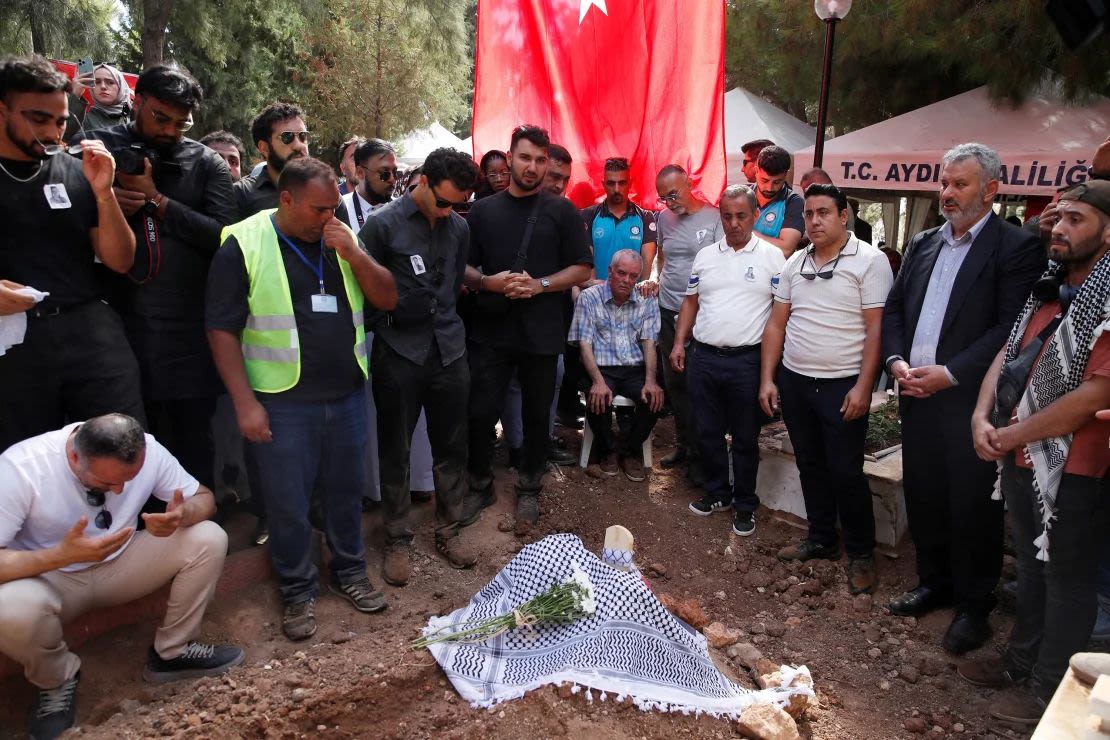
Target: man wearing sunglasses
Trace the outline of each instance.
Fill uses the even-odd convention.
[[[173,63],[151,66],[140,75],[137,82],[134,121],[87,133],[114,151],[128,149],[142,155],[142,172],[130,174],[117,170],[115,192],[137,240],[136,260],[127,281],[117,278],[113,283],[115,301],[140,367],[143,399],[150,430],[161,439],[188,471],[210,489],[215,487],[214,465],[215,453],[210,424],[222,386],[211,359],[204,328],[204,291],[211,258],[219,246],[221,228],[236,220],[229,169],[220,154],[185,135],[202,100],[202,87],[186,70]]]
[[[201,623],[220,576],[227,549],[227,534],[210,519],[216,509],[212,492],[196,480],[134,417],[111,413],[28,439],[0,454],[0,652],[23,665],[26,678],[40,690],[31,717],[30,737],[54,738],[75,723],[77,686],[82,662],[65,644],[62,625],[91,610],[126,604],[171,583],[166,613],[146,657],[143,679],[156,684],[222,674],[243,661],[243,651],[236,647],[198,642]],[[145,531],[134,531],[143,505],[151,496],[167,504],[165,513],[142,513]]]
[[[251,122],[251,136],[259,153],[266,163],[262,170],[243,177],[235,186],[234,190],[239,220],[244,219],[263,210],[277,208],[279,201],[277,182],[281,172],[287,162],[294,159],[308,156],[310,135],[304,120],[304,112],[294,104],[276,102],[266,106]]]
[[[849,562],[847,573],[850,593],[872,593],[877,585],[874,556],[875,526],[869,486],[862,467],[871,396],[880,367],[880,329],[883,307],[894,277],[883,252],[860,240],[847,230],[848,206],[845,194],[833,185],[813,184],[806,191],[804,215],[811,246],[795,253],[786,263],[774,288],[774,305],[762,339],[760,404],[765,414],[773,415],[780,402],[798,467],[810,529],[804,540],[778,551],[779,560],[840,559],[841,549],[836,527],[839,518]]]
[[[21,342],[7,348],[0,360],[0,450],[29,437],[60,427],[69,418],[86,418],[116,410],[143,418],[138,367],[117,314],[102,302],[103,289],[98,280],[94,257],[110,271],[123,274],[134,264],[135,240],[112,189],[115,172],[114,160],[100,141],[86,144],[80,159],[64,154],[61,139],[69,116],[67,96],[69,81],[40,56],[0,58],[0,217],[5,225],[0,238],[0,314],[7,322],[27,321]],[[34,290],[49,294],[37,303]]]
[[[373,138],[364,141],[357,146],[353,155],[356,171],[355,186],[353,190],[343,195],[342,204],[336,215],[343,220],[357,233],[362,229],[370,212],[390,202],[398,179],[397,163],[395,150],[390,143],[378,138]]]

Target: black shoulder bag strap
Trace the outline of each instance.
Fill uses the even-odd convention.
[[[536,195],[536,201],[528,218],[524,234],[514,262],[509,271],[513,273],[520,273],[524,271],[529,247],[540,210],[541,200],[543,196],[542,192]]]
[[[997,428],[1007,426],[1025,390],[1035,363],[1045,343],[1062,322],[1064,314],[1062,313],[1054,318],[1014,359],[1004,364],[1001,370],[996,387],[995,406],[992,423]]]

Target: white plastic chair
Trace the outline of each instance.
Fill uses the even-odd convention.
[[[580,467],[585,468],[588,464],[594,435],[588,421],[584,424],[582,445],[579,462]],[[652,469],[652,437],[650,433],[642,446],[643,465],[645,469]],[[617,407],[635,407],[635,401],[617,394],[613,399],[612,406]],[[584,401],[586,394],[582,394]]]

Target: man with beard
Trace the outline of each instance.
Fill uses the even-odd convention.
[[[340,185],[340,194],[345,195],[354,191],[361,179],[357,171],[355,155],[357,149],[366,139],[357,135],[349,138],[341,145],[338,151],[339,159],[339,168],[342,178]]]
[[[251,123],[251,135],[258,151],[266,162],[266,166],[257,176],[252,174],[243,177],[234,187],[239,219],[244,219],[262,210],[271,209],[278,207],[279,196],[276,184],[279,176],[288,160],[308,156],[309,133],[305,124],[303,111],[297,105],[276,102],[265,107]]]
[[[475,203],[469,214],[470,243],[467,285],[479,293],[468,349],[471,373],[469,424],[469,468],[473,508],[494,503],[491,431],[502,409],[509,380],[515,370],[522,388],[523,454],[517,481],[517,526],[524,530],[537,521],[540,513],[538,501],[548,454],[548,422],[555,384],[558,357],[565,349],[567,332],[562,293],[589,278],[591,259],[580,215],[572,203],[541,188],[548,164],[549,135],[543,128],[521,124],[512,133],[509,156],[510,188]]]
[[[766,139],[758,139],[746,143],[742,145],[741,150],[743,156],[742,165],[742,172],[749,183],[753,185],[756,181],[757,167],[758,157],[764,148],[775,145],[773,141]]]
[[[175,63],[151,66],[137,79],[134,121],[89,133],[135,164],[129,172],[116,171],[116,195],[140,246],[130,276],[133,283],[121,286],[119,309],[141,371],[143,397],[149,428],[193,476],[210,489],[214,489],[214,448],[210,424],[222,386],[211,359],[204,329],[204,292],[211,258],[219,247],[221,228],[236,220],[227,165],[218,153],[185,136],[203,97],[199,83]]]
[[[804,221],[803,217],[804,199],[792,191],[788,180],[792,162],[790,154],[780,147],[772,145],[762,149],[758,155],[755,179],[753,187],[759,208],[755,230],[762,238],[780,248],[786,257],[790,257],[798,246],[804,232]]]
[[[622,249],[631,249],[640,253],[644,265],[638,279],[646,280],[651,273],[656,251],[656,224],[654,215],[629,200],[630,168],[627,158],[616,157],[605,160],[603,185],[606,195],[605,201],[582,210],[582,216],[592,243],[595,265],[595,286],[608,280],[608,265],[613,255]]]
[[[943,226],[920,233],[912,239],[885,306],[882,327],[882,355],[890,375],[900,382],[904,477],[908,522],[916,551],[919,586],[889,602],[895,615],[917,617],[954,603],[957,610],[942,643],[955,655],[981,646],[991,634],[988,617],[997,602],[993,594],[1001,572],[1003,537],[1002,505],[990,497],[997,475],[996,465],[976,457],[970,421],[984,375],[1002,345],[1036,278],[1043,270],[1046,259],[1036,237],[1001,220],[991,207],[998,189],[1001,164],[997,154],[986,146],[969,142],[946,152],[940,177]]]
[[[342,204],[336,215],[343,220],[357,233],[362,229],[370,212],[390,202],[393,198],[393,192],[398,176],[395,150],[391,144],[381,139],[374,138],[362,141],[354,150],[353,159],[355,167],[354,189],[343,195]]]
[[[27,322],[22,342],[7,348],[0,359],[0,451],[20,440],[61,427],[69,419],[85,419],[117,410],[142,420],[139,370],[118,315],[102,302],[94,265],[94,257],[114,272],[125,273],[134,262],[135,239],[112,188],[115,175],[115,161],[100,141],[84,143],[80,159],[65,154],[60,142],[69,116],[67,96],[69,81],[40,56],[0,59],[0,215],[5,225],[0,241],[0,315],[14,324]],[[65,197],[62,206],[48,201],[51,186]],[[33,290],[49,295],[37,303]]]
[[[1110,465],[1110,421],[1096,419],[1096,412],[1110,404],[1110,334],[1103,330],[1110,300],[1110,181],[1092,181],[1064,192],[1058,200],[1049,249],[1049,270],[1035,286],[1006,344],[985,376],[971,423],[976,452],[984,461],[1002,461],[1001,491],[1010,514],[1018,565],[1017,616],[1005,656],[962,665],[958,673],[974,684],[1001,688],[1029,678],[1027,687],[998,697],[989,709],[994,718],[1035,725],[1067,670],[1070,656],[1084,649],[1097,616],[1096,587],[1100,558],[1110,522],[1110,503],[1106,496],[1106,475]]]
[[[238,182],[241,178],[241,168],[245,161],[245,151],[242,141],[236,136],[227,130],[219,130],[205,135],[200,139],[200,143],[217,152],[224,160],[228,167],[232,183]]]
[[[559,196],[564,196],[569,182],[573,161],[569,151],[564,147],[558,144],[552,143],[549,148],[549,154],[548,169],[544,179],[544,187],[552,193]]]

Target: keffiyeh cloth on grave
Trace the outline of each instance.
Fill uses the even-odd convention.
[[[576,563],[593,583],[596,613],[573,623],[514,629],[478,645],[444,641],[428,647],[460,695],[476,707],[490,707],[542,686],[569,683],[586,688],[589,700],[597,690],[603,702],[610,693],[618,700],[631,699],[639,708],[737,717],[745,707],[755,703],[773,703],[783,707],[794,694],[814,695],[808,687],[772,688],[756,692],[734,684],[719,672],[708,655],[706,639],[669,613],[638,575],[617,570],[600,561],[574,534],[554,534],[526,547],[465,606],[444,617],[432,617],[424,631],[426,635],[446,626],[501,616],[569,578]],[[809,674],[804,667],[782,669],[786,686],[800,673]]]

